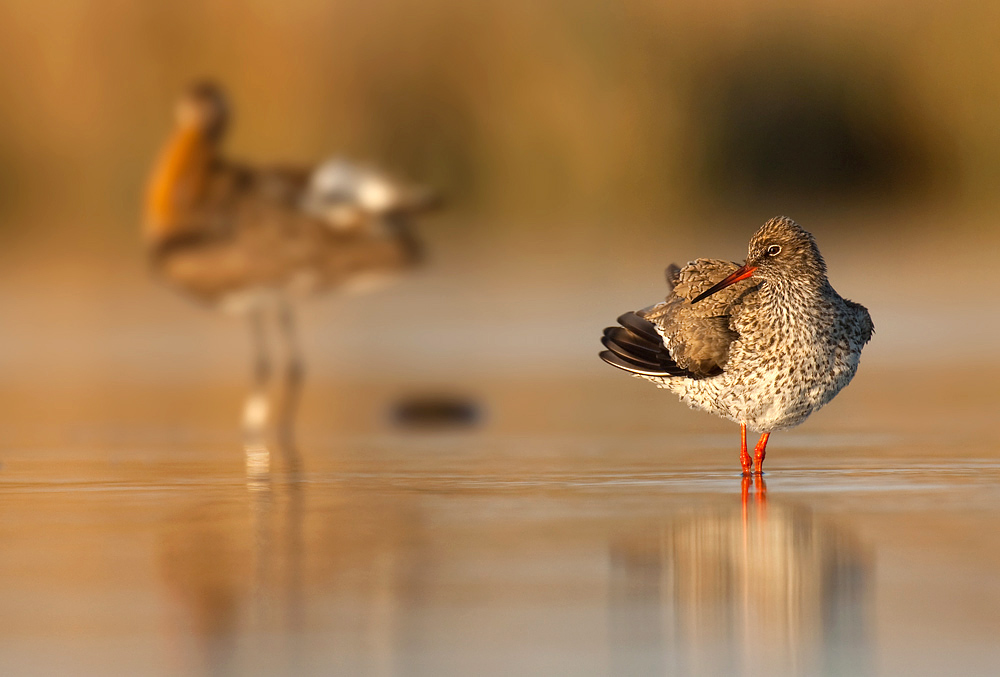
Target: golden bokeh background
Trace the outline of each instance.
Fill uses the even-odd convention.
[[[955,370],[995,361],[997,216],[1000,151],[997,32],[1000,10],[992,3],[748,2],[466,2],[459,0],[176,2],[45,0],[0,3],[0,177],[0,315],[3,321],[0,367],[19,401],[42,385],[42,402],[64,389],[74,408],[106,391],[102,407],[113,407],[123,385],[187,389],[191,383],[243,388],[249,349],[242,323],[200,312],[149,278],[139,236],[140,203],[149,166],[169,130],[173,97],[192,78],[211,76],[228,87],[236,114],[227,152],[256,163],[313,163],[335,154],[369,161],[442,190],[449,207],[420,228],[431,257],[427,268],[383,294],[308,303],[303,328],[312,382],[382,383],[471,388],[494,376],[621,378],[596,360],[598,332],[621,311],[654,303],[665,291],[660,271],[668,264],[705,256],[742,259],[749,234],[769,216],[787,213],[818,235],[838,291],[871,307],[878,333],[865,358],[872,369],[946,361]]]
[[[1000,659],[998,370],[1000,214],[1000,3],[984,1],[758,0],[0,0],[0,580],[0,674],[851,674],[996,674]],[[140,236],[141,201],[150,165],[171,129],[174,97],[194,78],[224,83],[235,112],[226,152],[251,163],[315,163],[337,155],[370,162],[441,191],[448,207],[419,223],[428,264],[375,295],[323,297],[299,305],[307,373],[295,444],[245,443],[238,424],[252,363],[247,322],[200,308],[151,276]],[[650,305],[665,296],[664,267],[701,257],[743,259],[750,234],[777,213],[793,217],[818,237],[836,291],[869,307],[877,329],[852,386],[802,426],[770,441],[766,482],[739,480],[736,425],[699,412],[598,360],[600,332],[622,312]],[[444,396],[479,409],[481,425],[415,432],[393,418],[394,405]]]

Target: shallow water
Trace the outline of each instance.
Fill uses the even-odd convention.
[[[0,463],[0,670],[5,674],[268,674],[435,675],[816,674],[873,675],[996,674],[1000,659],[1000,444],[987,424],[996,396],[958,407],[946,388],[937,399],[887,403],[884,391],[900,388],[902,377],[889,375],[852,385],[851,396],[796,431],[773,436],[765,482],[744,482],[738,474],[735,427],[688,411],[627,379],[588,384],[540,384],[529,396],[552,402],[548,419],[531,423],[524,384],[478,386],[488,417],[478,430],[406,435],[375,413],[352,428],[321,416],[324,390],[314,386],[295,448],[256,444],[245,448],[221,418],[175,425],[157,421],[164,409],[148,391],[111,415],[103,404],[79,404],[78,421],[53,425],[27,418],[6,424]],[[377,412],[388,397],[381,391],[351,399],[357,409]],[[654,406],[667,420],[640,425]],[[623,410],[603,419],[609,399]],[[176,392],[159,393],[177,411]],[[70,405],[52,403],[64,421]]]

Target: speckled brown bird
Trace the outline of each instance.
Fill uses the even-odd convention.
[[[744,264],[701,258],[681,268],[670,266],[666,275],[672,290],[665,302],[619,317],[621,326],[606,328],[602,341],[607,350],[599,353],[604,362],[647,379],[679,395],[685,403],[741,424],[741,463],[744,474],[761,473],[769,434],[796,426],[828,402],[854,378],[863,348],[870,340],[874,329],[867,308],[841,297],[828,282],[826,266],[813,236],[788,217],[775,217],[763,225],[750,240],[748,256]],[[751,462],[746,443],[747,428],[762,433]]]
[[[267,324],[276,324],[288,357],[285,372],[289,393],[296,392],[303,368],[295,340],[290,299],[335,289],[364,288],[417,264],[420,250],[410,227],[414,216],[436,205],[432,193],[395,181],[376,170],[335,159],[314,168],[257,168],[224,157],[220,149],[229,121],[229,105],[222,89],[209,81],[189,86],[177,102],[175,128],[154,167],[145,202],[145,238],[155,274],[186,295],[216,309],[249,315],[256,341],[255,388],[244,409],[244,422],[248,429],[259,429],[268,418],[268,387],[271,369],[266,342]]]

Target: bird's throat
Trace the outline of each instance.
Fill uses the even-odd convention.
[[[159,242],[185,228],[186,221],[185,217],[197,203],[203,193],[214,150],[211,144],[199,129],[182,129],[175,133],[164,149],[150,179],[146,202],[145,235],[152,242]]]

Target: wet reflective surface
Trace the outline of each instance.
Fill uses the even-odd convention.
[[[1000,655],[1000,444],[990,425],[996,394],[964,395],[967,380],[940,381],[933,393],[911,386],[911,372],[876,372],[852,385],[844,397],[798,430],[775,436],[764,481],[744,481],[737,472],[737,427],[691,412],[632,380],[479,383],[470,396],[485,413],[479,425],[414,432],[393,422],[393,388],[314,384],[307,394],[298,436],[286,447],[267,439],[244,445],[235,429],[240,390],[157,386],[51,400],[58,423],[39,418],[47,410],[10,399],[0,452],[0,662],[4,674],[238,674],[479,675],[533,674],[848,675],[994,674]],[[400,386],[402,402],[420,396]]]
[[[137,421],[53,426],[9,423],[0,459],[0,663],[3,674],[169,674],[548,675],[993,674],[1000,660],[1000,446],[986,427],[965,426],[965,436],[932,435],[940,403],[928,401],[922,420],[858,415],[888,384],[871,380],[858,386],[855,400],[775,440],[765,481],[743,481],[737,473],[737,431],[672,405],[663,410],[673,431],[595,431],[565,418],[548,421],[554,432],[514,430],[504,412],[522,405],[499,391],[486,396],[493,418],[479,428],[409,435],[386,424],[379,430],[330,433],[314,410],[292,448],[266,443],[246,448],[224,428],[169,426]],[[597,402],[633,391],[628,381],[591,394]],[[377,408],[375,395],[356,406]],[[317,386],[313,406],[326,399]]]
[[[936,675],[1000,675],[1000,311],[997,98],[996,3],[920,4],[804,3],[510,2],[0,2],[0,234],[0,677],[8,675]],[[417,228],[428,264],[376,295],[328,295],[295,309],[307,376],[293,442],[241,439],[239,421],[254,362],[247,322],[201,309],[153,277],[138,232],[145,183],[183,84],[207,75],[232,91],[235,127],[225,152],[247,164],[312,165],[334,154],[377,166],[440,190],[445,208]],[[765,486],[737,475],[737,426],[694,411],[599,362],[599,332],[621,314],[664,298],[664,266],[703,257],[743,260],[749,234],[781,212],[816,234],[838,293],[867,305],[878,329],[853,384],[801,428],[771,437]]]

